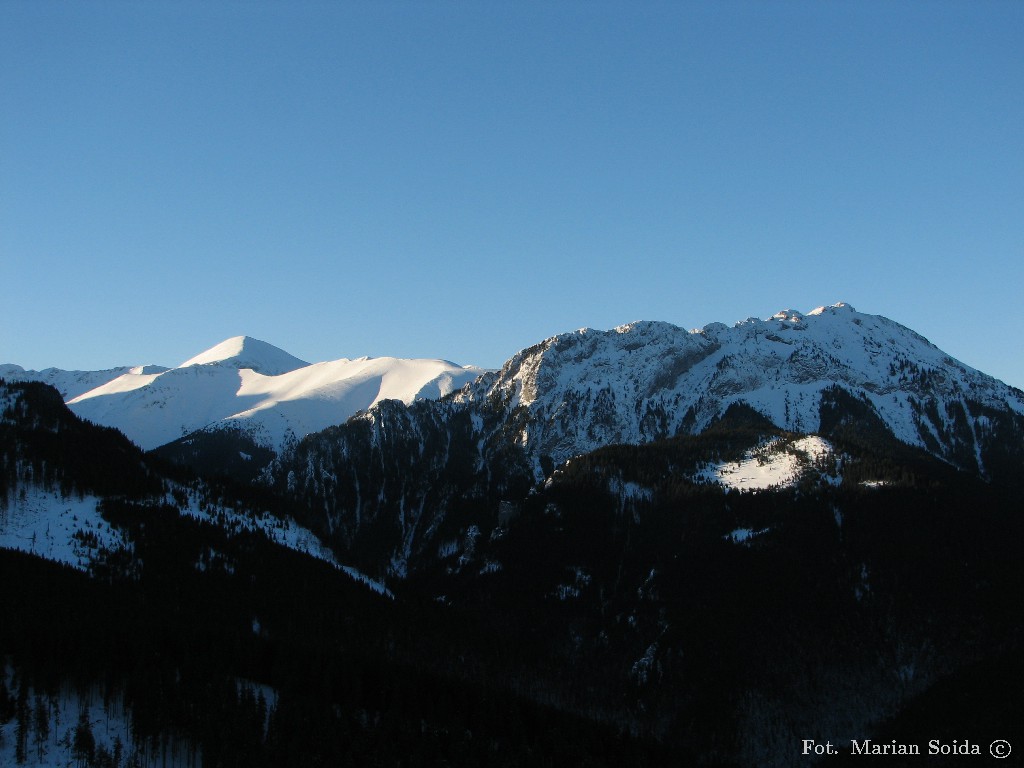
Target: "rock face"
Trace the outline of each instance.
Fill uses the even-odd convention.
[[[512,357],[496,376],[479,380],[456,396],[458,400],[502,408],[514,438],[533,457],[549,456],[554,464],[612,443],[643,443],[682,434],[698,434],[736,402],[746,403],[783,429],[805,433],[820,431],[823,398],[838,386],[864,404],[898,440],[924,449],[964,469],[987,475],[1001,468],[1001,451],[995,443],[1010,437],[1024,412],[1024,394],[948,356],[920,335],[884,317],[856,312],[850,305],[841,303],[804,313],[785,309],[767,320],[749,319],[730,328],[718,322],[692,332],[660,322],[637,322],[604,332],[587,329],[555,336]]]

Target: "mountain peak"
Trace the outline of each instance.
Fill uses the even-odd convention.
[[[801,323],[805,320],[803,313],[793,309],[783,309],[773,315],[771,319],[793,323]]]
[[[179,368],[198,365],[219,364],[241,369],[250,369],[265,375],[278,375],[308,366],[308,362],[296,358],[283,350],[268,343],[248,336],[237,336],[225,340],[182,363]]]
[[[785,309],[764,320],[754,316],[731,327],[718,322],[690,332],[663,322],[635,322],[605,331],[561,335],[523,351],[507,363],[498,376],[480,380],[461,399],[498,403],[517,414],[517,438],[531,455],[550,458],[555,464],[610,444],[639,444],[703,431],[732,406],[743,403],[780,429],[801,433],[815,432],[831,411],[836,388],[842,389],[879,419],[896,440],[925,449],[967,471],[989,472],[987,420],[1005,418],[1010,425],[1024,409],[1024,402],[1004,385],[953,359],[915,332],[883,316],[857,312],[850,304],[840,302],[807,312]]]
[[[807,314],[810,315],[815,316],[828,313],[833,314],[841,312],[857,313],[855,309],[852,305],[841,301],[828,306],[821,306],[814,309]]]

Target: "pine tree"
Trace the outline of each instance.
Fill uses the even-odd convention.
[[[28,687],[23,677],[19,689],[16,709],[17,721],[15,733],[15,761],[20,765],[25,763],[27,759],[27,754],[30,716],[28,705]]]
[[[88,710],[83,708],[80,713],[78,723],[75,729],[72,746],[72,750],[79,768],[83,768],[93,762],[95,755],[95,740],[88,717]]]
[[[15,715],[15,700],[11,697],[7,688],[4,674],[0,674],[0,725],[7,722]]]
[[[41,696],[37,695],[35,699],[34,715],[35,741],[37,758],[41,763],[45,755],[45,746],[50,734],[50,720],[48,708]]]

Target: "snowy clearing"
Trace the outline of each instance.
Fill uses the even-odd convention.
[[[807,436],[794,441],[788,442],[780,438],[773,438],[748,451],[741,460],[708,465],[695,475],[695,480],[718,483],[730,489],[747,490],[762,490],[775,487],[787,487],[793,485],[808,468],[832,454],[833,448],[829,442],[817,436]]]

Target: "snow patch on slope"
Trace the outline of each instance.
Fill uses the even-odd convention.
[[[228,507],[208,507],[203,504],[201,494],[197,491],[179,486],[176,493],[186,495],[187,503],[180,511],[184,515],[217,525],[233,535],[243,532],[258,532],[272,542],[328,563],[379,594],[393,599],[394,595],[387,587],[351,566],[339,563],[333,554],[314,533],[290,518],[281,519],[266,512],[255,514],[245,514]],[[164,500],[167,504],[177,505],[172,491]]]
[[[101,548],[111,551],[130,548],[130,544],[121,531],[112,527],[103,519],[98,510],[100,499],[94,496],[68,497],[33,486],[23,486],[24,495],[19,492],[8,497],[6,507],[0,507],[0,547],[25,552],[87,571],[96,552]]]
[[[807,469],[833,453],[833,448],[829,442],[814,435],[788,442],[780,438],[773,438],[746,452],[741,460],[711,464],[696,473],[695,480],[717,483],[731,489],[742,490],[760,490],[793,486]]]
[[[750,541],[754,538],[769,532],[770,528],[765,528],[756,530],[749,528],[737,528],[732,531],[723,538],[735,544],[749,545]]]
[[[99,512],[100,498],[91,495],[66,497],[31,484],[7,498],[6,505],[0,506],[0,548],[17,550],[87,571],[100,551],[132,550],[132,544],[120,529],[111,526]],[[186,494],[189,502],[182,509],[171,493],[162,499],[163,503],[177,507],[182,515],[220,526],[233,536],[245,531],[260,533],[273,543],[327,562],[379,594],[393,599],[393,594],[387,587],[352,567],[338,563],[333,554],[314,533],[290,519],[281,519],[266,513],[254,515],[240,513],[228,507],[213,507],[205,505],[199,492],[179,487],[176,492]]]
[[[105,696],[102,685],[84,689],[77,685],[65,684],[53,695],[24,683],[26,697],[31,715],[27,720],[25,738],[27,743],[26,758],[21,764],[38,768],[67,768],[82,765],[83,761],[74,748],[76,731],[87,727],[92,738],[94,759],[86,761],[90,766],[132,766],[136,768],[194,768],[202,763],[199,746],[182,738],[172,736],[162,740],[157,747],[135,739],[131,711],[125,704],[125,694]],[[0,766],[17,766],[17,716],[0,727]],[[269,706],[277,703],[277,692],[270,687],[239,680],[238,689],[262,693]],[[0,660],[0,672],[9,691],[16,691],[22,683],[4,660]],[[45,715],[45,729],[40,733],[40,711]]]

